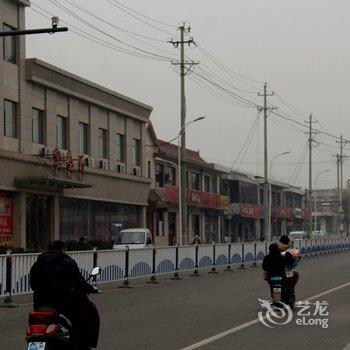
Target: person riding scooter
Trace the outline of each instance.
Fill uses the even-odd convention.
[[[40,255],[32,267],[30,273],[30,285],[33,291],[34,311],[44,307],[50,307],[69,318],[72,323],[74,336],[80,349],[96,348],[99,335],[99,327],[100,319],[96,308],[86,295],[99,292],[97,288],[89,284],[80,273],[77,263],[65,253],[65,243],[61,241],[54,241],[49,247],[48,251]]]

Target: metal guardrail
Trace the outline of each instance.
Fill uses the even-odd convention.
[[[218,267],[226,267],[226,270],[230,270],[232,265],[239,265],[242,269],[248,264],[256,266],[257,262],[261,262],[267,253],[268,243],[264,242],[249,242],[245,243],[235,243],[188,246],[156,247],[137,249],[69,252],[70,256],[76,261],[83,275],[87,277],[93,266],[101,266],[102,272],[94,282],[103,283],[122,281],[124,287],[129,286],[131,279],[142,277],[150,277],[152,282],[156,282],[157,276],[164,274],[172,274],[176,279],[184,271],[194,271],[193,275],[198,275],[200,269],[211,268],[214,273]],[[39,254],[11,254],[10,252],[6,255],[0,255],[0,296],[8,296],[20,294],[30,293],[29,275],[31,267],[36,260]],[[295,241],[293,246],[299,249],[303,257],[350,249],[350,237],[342,238],[324,238]]]

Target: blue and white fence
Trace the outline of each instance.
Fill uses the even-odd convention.
[[[194,271],[199,269],[224,267],[228,268],[232,265],[238,264],[242,267],[249,265],[256,265],[257,262],[261,262],[267,253],[268,243],[264,242],[248,242],[250,243],[205,245],[191,246],[144,248],[144,249],[90,251],[70,252],[70,256],[75,259],[83,275],[87,277],[92,268],[97,265],[102,268],[102,274],[96,278],[96,283],[104,283],[122,281],[142,277],[151,277],[155,280],[157,275],[168,274],[180,274],[184,271]],[[30,293],[29,277],[30,269],[39,254],[9,254],[0,256],[0,296]],[[350,250],[350,236],[342,238],[324,238],[308,240],[294,241],[294,247],[299,249],[304,257],[341,251]]]

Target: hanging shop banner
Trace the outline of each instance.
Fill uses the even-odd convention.
[[[0,245],[11,245],[13,237],[13,197],[11,193],[3,191],[0,191]]]

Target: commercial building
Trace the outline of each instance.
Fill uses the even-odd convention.
[[[216,169],[214,165],[205,161],[197,151],[186,149],[187,175],[187,195],[186,199],[188,208],[188,236],[180,237],[179,222],[178,153],[177,145],[157,139],[151,123],[149,129],[151,148],[148,152],[148,163],[150,167],[150,176],[153,180],[149,198],[148,225],[154,236],[155,243],[169,245],[190,243],[195,235],[199,235],[204,243],[220,242],[224,239],[222,234],[223,216],[228,209],[229,197],[220,194],[221,172]]]
[[[0,242],[33,250],[44,247],[50,240],[60,238],[66,240],[85,238],[89,239],[112,240],[120,229],[146,225],[146,211],[150,187],[146,159],[146,126],[152,110],[150,106],[105,88],[37,59],[26,59],[25,36],[9,36],[0,41],[0,229]],[[30,5],[28,0],[0,0],[0,28],[5,31],[25,28],[25,8]]]

